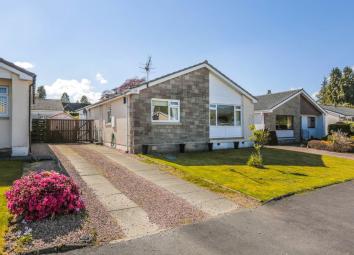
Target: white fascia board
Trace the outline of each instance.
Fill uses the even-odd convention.
[[[255,110],[254,113],[271,113],[274,111],[270,110]]]
[[[301,94],[305,96],[312,104],[322,112],[322,114],[326,115],[326,111],[315,102],[304,90],[302,90],[297,93],[293,95],[277,105],[272,108],[271,111],[272,112],[276,109],[282,105],[286,103],[297,96]]]
[[[198,70],[202,68],[206,68],[219,78],[229,84],[234,89],[247,97],[252,100],[253,104],[257,102],[257,99],[250,94],[246,91],[227,78],[214,68],[208,64],[206,63],[201,63],[201,64],[181,71],[153,81],[149,82],[148,83],[134,89],[137,89],[138,93],[143,89],[147,88],[148,87],[154,86],[169,80],[189,73]]]
[[[116,100],[124,97],[130,95],[134,94],[138,94],[138,93],[134,91],[130,91],[126,93],[112,98],[101,102],[99,102],[95,104],[86,106],[87,107],[80,108],[80,110],[85,109],[91,109],[99,106]]]
[[[21,80],[26,80],[31,81],[34,79],[31,76],[12,67],[5,64],[1,62],[0,63],[0,67],[5,69],[9,71],[18,75]]]

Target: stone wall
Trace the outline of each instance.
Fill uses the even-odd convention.
[[[300,133],[301,127],[301,123],[300,102],[300,95],[298,95],[284,104],[279,107],[271,113],[266,113],[264,114],[264,118],[265,128],[266,128],[271,131],[275,131],[276,129],[276,115],[290,115],[294,116],[294,136],[296,139],[296,141],[300,141],[301,134]]]
[[[186,143],[186,150],[195,150],[206,149],[209,138],[209,69],[203,68],[167,81],[161,83],[157,85],[141,90],[138,95],[131,95],[129,98],[130,108],[129,118],[130,126],[130,141],[132,152],[137,153],[141,152],[142,144],[148,144],[150,149],[156,151],[177,151],[180,143]],[[151,98],[164,99],[176,99],[180,100],[180,123],[153,123],[151,120]]]

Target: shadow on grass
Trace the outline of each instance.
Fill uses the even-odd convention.
[[[254,149],[246,148],[245,149],[221,150],[209,152],[194,152],[171,154],[147,155],[152,158],[162,159],[168,162],[178,164],[182,166],[201,166],[224,165],[247,165],[247,160]],[[265,165],[295,166],[314,167],[326,167],[323,161],[321,155],[281,150],[276,149],[264,148],[262,152]]]

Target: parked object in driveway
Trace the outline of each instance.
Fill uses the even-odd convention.
[[[86,107],[87,111],[87,118],[95,120],[95,135],[96,141],[132,153],[151,152],[189,151],[215,149],[234,148],[235,141],[239,143],[239,147],[249,147],[251,144],[249,140],[251,133],[247,126],[253,124],[254,103],[258,100],[244,89],[206,61],[148,81],[143,81],[125,84],[122,89],[116,89],[114,94],[108,95],[97,103]],[[112,134],[114,134],[115,140],[112,144]]]

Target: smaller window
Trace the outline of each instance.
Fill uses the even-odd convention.
[[[210,114],[209,118],[210,124],[212,126],[216,126],[216,110],[217,108],[215,104],[210,104],[209,109],[209,116]]]
[[[7,117],[8,115],[8,104],[9,106],[8,99],[8,88],[4,86],[0,86],[0,117]]]
[[[107,110],[107,124],[111,123],[111,118],[112,120],[111,116],[112,110],[110,105]]]
[[[314,117],[308,117],[308,128],[316,128],[316,118]]]
[[[126,104],[127,99],[125,98],[127,97],[123,97],[123,104]]]
[[[153,122],[179,122],[180,120],[180,102],[179,100],[159,99],[152,99],[151,104],[151,117]]]

